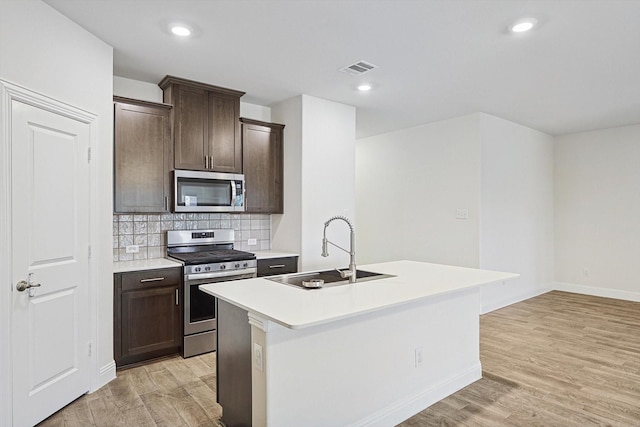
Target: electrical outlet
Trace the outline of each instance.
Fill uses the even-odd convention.
[[[583,271],[583,276],[585,277],[589,277],[590,275],[589,269],[588,268],[584,268]]]
[[[253,238],[249,238],[248,241],[248,245],[251,246],[257,245],[257,239]]]
[[[263,350],[262,346],[256,343],[254,343],[254,365],[258,370],[262,371],[264,370],[263,361]]]
[[[422,366],[424,359],[423,349],[421,346],[420,348],[416,348],[414,352],[415,356],[415,367],[418,368],[418,367]]]
[[[456,219],[465,219],[465,220],[469,218],[469,213],[468,209],[457,209],[456,215]]]
[[[139,253],[139,245],[128,245],[130,246],[126,246],[126,253]]]

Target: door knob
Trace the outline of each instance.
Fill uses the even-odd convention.
[[[19,292],[22,292],[26,290],[32,288],[39,287],[42,285],[38,283],[33,283],[33,281],[32,277],[33,273],[29,273],[28,275],[28,279],[26,281],[22,280],[17,283],[16,288]]]

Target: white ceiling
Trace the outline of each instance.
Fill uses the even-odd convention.
[[[155,83],[168,74],[247,92],[242,100],[266,106],[303,93],[356,106],[358,138],[480,111],[488,113],[555,135],[640,123],[640,0],[232,0],[45,0],[48,4],[114,47],[114,75]],[[506,32],[507,24],[523,16],[534,16],[540,23],[533,32],[517,36]],[[182,41],[168,33],[168,22],[183,21],[196,28],[196,36]],[[357,78],[337,70],[362,59],[381,67]],[[369,93],[358,93],[354,87],[362,80],[370,81],[375,88]]]

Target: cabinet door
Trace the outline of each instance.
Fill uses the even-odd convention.
[[[164,354],[167,349],[178,349],[181,344],[181,322],[179,300],[179,285],[123,292],[121,301],[122,319],[121,352],[124,360],[134,361],[140,356],[141,360],[151,357]]]
[[[114,274],[114,357],[117,367],[146,360],[151,358],[179,352],[182,344],[182,268],[167,268],[163,269],[138,271]]]
[[[172,153],[172,146],[170,134],[170,106],[161,105],[125,103],[121,98],[117,98],[115,103],[114,162],[114,212],[169,212],[169,197],[171,193],[171,178],[170,174]]]
[[[205,166],[208,154],[208,94],[205,90],[176,84],[173,89],[174,116],[175,160],[175,169],[207,170]]]
[[[257,213],[283,213],[283,203],[283,125],[264,123],[241,118],[242,125],[243,167],[246,188],[245,201],[245,211]]]
[[[209,144],[208,148],[209,152],[209,169],[217,172],[242,173],[242,149],[239,131],[239,98],[218,94],[214,92],[210,92],[208,97],[209,103],[208,130]]]

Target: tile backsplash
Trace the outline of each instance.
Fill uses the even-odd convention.
[[[166,254],[166,230],[213,229],[235,229],[235,235],[234,248],[247,251],[270,250],[270,214],[185,213],[176,213],[174,214],[151,214],[147,215],[113,214],[113,261],[123,261],[158,258],[163,258]],[[126,253],[126,246],[139,245],[139,253]],[[248,246],[248,239],[256,239],[257,245]]]

